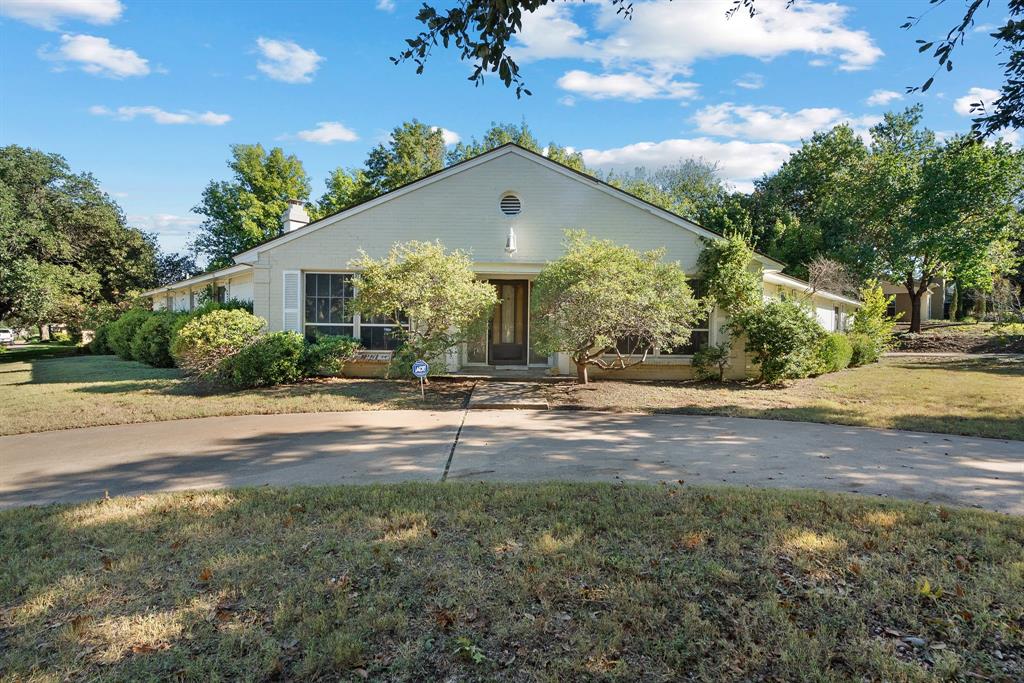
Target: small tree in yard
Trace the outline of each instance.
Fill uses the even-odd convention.
[[[411,241],[394,245],[386,257],[376,260],[364,253],[351,264],[360,272],[355,281],[356,295],[352,305],[363,317],[374,316],[385,319],[396,326],[394,334],[399,335],[403,350],[401,356],[435,360],[443,357],[445,350],[481,335],[497,299],[493,286],[476,278],[469,255],[459,250],[448,253],[441,243]],[[410,371],[408,367],[396,368],[407,375]]]
[[[850,330],[851,334],[861,334],[871,341],[875,358],[894,346],[894,331],[898,317],[888,316],[887,312],[888,306],[896,297],[885,295],[882,287],[875,281],[870,281],[860,290],[861,306],[854,315],[853,323]]]
[[[700,315],[702,307],[693,297],[683,272],[677,263],[662,263],[663,250],[642,253],[606,240],[591,239],[584,231],[567,231],[566,254],[545,266],[534,283],[532,300],[533,344],[539,353],[570,352],[581,384],[589,381],[588,368],[592,366],[607,370],[622,369],[644,362],[650,352],[683,344],[689,339],[691,328]],[[624,354],[620,344],[627,346]]]

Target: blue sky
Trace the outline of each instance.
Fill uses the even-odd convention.
[[[940,74],[926,96],[904,96],[905,86],[921,83],[935,68],[930,58],[917,53],[914,38],[936,38],[958,18],[959,2],[932,12],[912,32],[898,29],[906,16],[926,10],[926,0],[827,3],[800,0],[787,12],[783,0],[757,0],[762,12],[754,21],[741,14],[725,21],[729,0],[635,1],[633,21],[622,21],[607,2],[560,2],[529,16],[515,50],[532,96],[518,100],[493,77],[477,89],[466,79],[470,70],[453,52],[437,50],[420,77],[410,64],[395,66],[389,60],[420,27],[414,18],[420,2],[171,2],[120,0],[0,0],[0,144],[17,143],[64,155],[75,170],[92,171],[137,227],[157,231],[165,249],[182,249],[201,218],[190,213],[208,180],[226,178],[230,143],[256,143],[282,147],[304,161],[317,197],[331,168],[358,165],[392,127],[413,117],[466,139],[485,130],[492,121],[527,121],[539,138],[582,150],[587,164],[603,168],[656,167],[696,155],[718,163],[723,176],[740,189],[749,190],[752,179],[774,169],[812,132],[846,120],[865,131],[884,111],[923,101],[927,125],[944,134],[968,129],[967,102],[991,96],[1001,82],[1000,57],[987,32],[1004,18],[999,3],[982,13],[952,72]]]

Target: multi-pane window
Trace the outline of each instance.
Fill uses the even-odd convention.
[[[215,291],[215,299],[217,302],[222,304],[226,302],[227,298],[227,287],[222,285],[220,286],[216,286]]]
[[[304,303],[304,312],[305,329],[307,337],[313,337],[317,335],[339,335],[354,336],[354,322],[351,307],[351,300],[353,296],[352,275],[346,274],[305,273]]]
[[[360,320],[360,342],[363,348],[375,350],[394,350],[399,346],[400,340],[395,331],[397,327],[392,319],[380,315]],[[399,314],[399,322],[403,327],[408,325],[408,320],[406,316]]]
[[[408,326],[408,319],[403,315],[398,316],[398,325],[389,318],[375,316],[363,319],[352,310],[351,303],[355,293],[351,274],[306,273],[304,279],[304,310],[305,332],[308,339],[320,335],[340,335],[351,336],[359,340],[362,347],[371,350],[395,350],[399,345],[399,338],[394,332],[399,325]]]

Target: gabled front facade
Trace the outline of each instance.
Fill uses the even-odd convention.
[[[666,260],[677,261],[686,273],[694,273],[704,240],[721,238],[714,233],[597,180],[515,145],[505,145],[357,206],[293,230],[236,256],[235,266],[146,293],[160,309],[172,302],[175,310],[189,310],[183,305],[197,289],[226,286],[225,295],[241,298],[250,292],[255,314],[267,319],[270,330],[293,330],[303,333],[349,334],[362,341],[365,361],[352,366],[353,374],[372,374],[381,370],[393,345],[384,321],[364,320],[347,309],[353,291],[351,262],[362,251],[379,259],[397,242],[438,240],[448,248],[470,252],[478,276],[495,284],[500,300],[486,337],[449,351],[446,363],[449,370],[479,366],[555,368],[564,373],[575,372],[566,353],[540,357],[530,346],[529,300],[531,284],[546,263],[562,255],[565,230],[573,228],[641,250],[665,248]],[[714,313],[694,335],[690,347],[653,355],[645,364],[629,371],[636,376],[680,378],[689,376],[693,349],[716,340],[722,320]],[[822,323],[831,330],[855,308],[858,302],[819,291],[815,295],[836,318]],[[781,275],[782,264],[760,255],[750,268],[780,276],[768,286],[798,292],[806,284]],[[736,351],[733,374],[744,375],[747,365],[741,349]]]

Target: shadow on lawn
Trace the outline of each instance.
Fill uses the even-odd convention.
[[[802,678],[877,678],[884,671],[901,671],[924,662],[901,660],[888,643],[873,658],[862,653],[880,622],[938,638],[945,606],[877,588],[908,572],[927,573],[937,585],[964,586],[966,607],[985,617],[963,622],[950,646],[974,669],[993,676],[1001,671],[990,650],[1005,639],[1016,600],[1004,585],[1009,609],[982,610],[993,578],[1012,565],[1017,522],[964,510],[946,510],[939,544],[935,508],[805,494],[772,494],[731,488],[678,489],[552,484],[525,486],[465,485],[434,487],[411,484],[389,487],[260,489],[92,504],[79,509],[49,508],[20,512],[1,543],[20,546],[0,557],[0,567],[15,578],[0,615],[11,672],[16,676],[46,675],[123,680],[166,678],[255,680],[360,677],[412,680],[592,679],[595,657],[612,638],[616,678],[629,679],[642,669],[653,679],[673,679],[679,670],[700,671],[702,680],[791,678],[798,666]],[[485,655],[478,663],[459,653],[464,640]],[[967,556],[977,568],[958,576],[956,556]],[[900,624],[881,620],[885,611],[898,602]],[[159,630],[163,614],[179,628]]]
[[[916,360],[912,362],[908,362],[901,359],[889,361],[888,365],[901,370],[915,371],[926,370],[936,370],[993,374],[1024,377],[1024,355],[1015,356],[1011,355],[997,358],[980,358],[976,359],[944,358],[934,357],[928,360]]]

